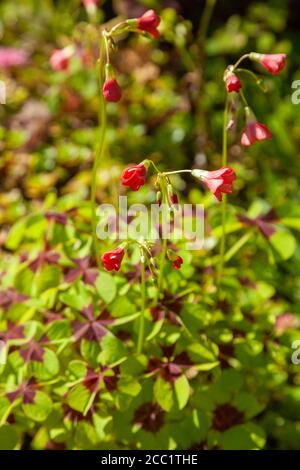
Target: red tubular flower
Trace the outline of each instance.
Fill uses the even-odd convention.
[[[119,102],[122,96],[122,92],[120,87],[116,79],[112,78],[113,79],[106,79],[104,84],[103,87],[103,95],[106,101],[111,102]]]
[[[93,6],[97,6],[99,2],[99,0],[82,0],[83,5],[87,8],[88,8],[92,5]]]
[[[123,186],[129,187],[134,191],[138,191],[145,183],[146,178],[147,170],[146,166],[142,163],[141,164],[135,165],[129,167],[124,170],[121,177],[121,181]]]
[[[256,142],[254,141],[260,141],[273,138],[272,137],[272,133],[271,132],[266,125],[256,121],[249,121],[242,135],[241,142],[242,146],[250,146]]]
[[[233,190],[232,186],[233,182],[236,178],[236,175],[233,169],[229,167],[222,167],[221,169],[214,171],[201,171],[200,177],[209,190],[214,194],[216,198],[220,201],[222,200],[222,193],[231,194]]]
[[[180,269],[183,262],[183,261],[182,257],[178,256],[177,256],[175,260],[174,260],[172,264],[174,269],[178,270]]]
[[[97,7],[99,2],[99,0],[82,0],[82,2],[87,11],[88,15],[94,16],[95,15],[97,11]]]
[[[225,81],[226,83],[226,89],[228,93],[235,92],[237,92],[238,93],[242,86],[241,82],[240,81],[237,76],[233,73],[229,73],[226,77]]]
[[[154,10],[147,10],[141,17],[137,19],[137,25],[139,30],[145,31],[151,34],[154,38],[159,38],[160,34],[157,28],[159,26],[160,22],[160,18],[156,13]]]
[[[260,62],[263,67],[270,73],[273,75],[277,75],[284,69],[286,61],[286,54],[262,54],[261,57]]]
[[[52,54],[50,60],[50,64],[53,70],[58,71],[67,71],[69,66],[69,60],[72,54],[71,49],[67,47],[63,49],[56,49]]]
[[[119,271],[125,252],[124,253],[124,248],[120,247],[105,253],[102,255],[101,260],[105,269],[108,271]]]

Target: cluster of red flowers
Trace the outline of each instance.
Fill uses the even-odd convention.
[[[247,123],[241,138],[241,145],[246,146],[250,146],[256,142],[272,138],[272,134],[266,125],[259,122],[247,110]],[[248,57],[252,60],[259,62],[267,71],[273,75],[277,75],[282,71],[285,66],[286,54],[267,54],[249,53]],[[233,71],[234,67],[230,66],[225,71],[224,77],[226,89],[228,93],[239,93],[242,87],[242,83]]]
[[[231,195],[233,182],[236,178],[236,175],[233,169],[229,167],[224,167],[215,171],[195,170],[191,170],[191,174],[196,177],[201,179],[206,186],[220,202],[222,199],[222,193]],[[128,187],[134,191],[138,191],[146,182],[147,171],[149,166],[149,161],[147,160],[139,164],[130,166],[123,171],[121,178],[122,185]],[[123,247],[119,247],[103,254],[101,260],[106,270],[110,271],[114,270],[119,271],[125,252]],[[182,258],[171,251],[168,256],[172,263],[174,269],[179,270],[183,262]],[[178,203],[177,195],[173,195],[174,200]]]
[[[158,27],[160,23],[160,18],[154,10],[147,10],[141,17],[125,21],[124,23],[120,23],[119,28],[126,27],[127,32],[132,31],[149,34],[155,38],[159,37]],[[107,63],[106,65],[105,80],[102,91],[104,97],[107,102],[119,102],[122,96],[122,92],[117,80],[111,64]],[[68,46],[62,49],[58,49],[54,50],[50,58],[50,64],[53,70],[58,71],[68,71],[70,63],[70,59],[76,54],[82,55],[82,51],[76,49],[72,46]],[[99,1],[100,0],[82,0],[84,6],[89,14],[93,15],[96,11]]]
[[[160,23],[160,18],[154,10],[148,10],[141,17],[124,21],[115,26],[109,33],[103,32],[106,55],[105,78],[102,91],[104,99],[108,102],[119,102],[122,96],[122,91],[115,76],[115,72],[110,62],[110,46],[113,42],[114,34],[133,31],[147,33],[155,38],[159,37],[158,27]],[[278,75],[285,66],[286,54],[266,54],[250,53],[242,57],[234,66],[230,66],[225,70],[224,79],[227,93],[241,93],[244,102],[246,103],[242,90],[242,84],[236,73],[238,73],[237,65],[245,58],[259,62],[271,75]],[[192,175],[201,180],[218,201],[222,201],[222,194],[232,194],[232,186],[236,176],[232,168],[225,166],[215,171],[197,170],[188,170]],[[247,119],[246,126],[242,134],[241,141],[242,146],[249,146],[256,142],[272,138],[272,134],[266,125],[258,122],[247,104],[245,110]],[[151,162],[146,161],[129,167],[124,170],[121,179],[122,185],[137,191],[145,184],[148,167]],[[120,246],[114,250],[104,253],[101,259],[106,271],[119,271],[125,253],[124,247]],[[67,70],[69,66],[69,60],[75,52],[74,47],[69,46],[61,50],[55,50],[50,59],[53,70]],[[100,0],[82,0],[89,15],[94,13]],[[172,262],[174,269],[180,269],[183,262],[182,258],[173,252],[169,258]],[[170,206],[178,204],[178,197],[173,192],[171,184],[168,184],[168,199]],[[158,191],[157,203],[161,205],[161,198],[160,191]]]
[[[149,33],[152,37],[157,38],[159,37],[158,27],[160,23],[160,18],[154,10],[148,10],[140,17],[132,20],[128,20],[125,24],[130,27],[131,31],[144,32]],[[122,96],[122,92],[114,73],[114,72],[110,64],[107,64],[106,70],[105,81],[103,87],[103,96],[107,102],[119,102]]]

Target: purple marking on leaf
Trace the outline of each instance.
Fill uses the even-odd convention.
[[[20,339],[24,338],[24,327],[20,325],[15,324],[10,321],[8,321],[7,326],[7,328],[5,332],[0,332],[0,339],[4,341],[6,341],[14,339]]]
[[[48,311],[47,310],[44,314],[45,320],[46,320],[46,324],[48,324],[55,321],[62,320],[64,319],[63,315],[62,315],[59,313]]]
[[[213,420],[212,424],[214,429],[218,431],[223,432],[232,427],[244,423],[244,413],[240,411],[236,408],[229,404],[223,404],[216,407],[214,411]]]
[[[90,268],[84,273],[83,280],[86,284],[93,285],[94,285],[95,282],[99,274],[97,270],[92,268]]]
[[[103,382],[107,391],[111,392],[116,389],[120,374],[119,368],[115,367],[111,369],[106,366],[100,366],[100,371],[95,371],[89,367],[85,377],[83,383],[88,390],[92,393],[97,393],[99,389],[101,381]]]
[[[96,372],[92,369],[90,367],[87,371],[86,375],[83,382],[84,386],[92,393],[96,393],[98,391],[100,383],[102,377],[102,373]]]
[[[17,303],[21,303],[29,298],[25,295],[18,292],[13,288],[9,288],[0,292],[0,305],[3,309],[7,310],[10,306],[15,304]]]
[[[18,389],[12,392],[7,392],[6,396],[12,404],[17,398],[22,397],[22,402],[25,404],[30,404],[34,403],[34,399],[36,395],[38,385],[33,377],[28,382],[22,383],[18,388]]]
[[[47,264],[51,265],[57,263],[60,257],[60,255],[54,251],[49,248],[46,243],[45,249],[39,253],[37,257],[30,264],[29,262],[29,267],[33,272],[37,272],[43,265],[43,264]]]
[[[63,404],[63,408],[64,418],[75,423],[77,423],[81,421],[87,421],[92,422],[93,415],[95,412],[95,410],[93,406],[89,409],[86,415],[84,415],[80,412],[75,410],[68,405],[67,404]]]
[[[9,400],[11,403],[15,401],[20,395],[20,391],[18,390],[17,390],[13,392],[8,392],[6,395],[6,396]]]
[[[277,217],[274,210],[270,210],[267,214],[263,215],[261,215],[253,219],[249,217],[244,215],[240,215],[240,214],[237,216],[239,221],[244,224],[250,226],[256,226],[260,231],[264,237],[268,239],[269,238],[275,233],[276,233],[276,227],[274,224],[274,222],[278,221]]]
[[[120,370],[118,366],[115,367],[111,369],[114,373],[113,375],[105,375],[105,373],[104,372],[103,379],[104,383],[107,391],[111,392],[115,390],[116,390],[118,381],[120,377]],[[106,368],[107,370],[109,369],[107,368]],[[102,368],[103,370],[103,365]]]
[[[68,218],[67,217],[65,213],[61,213],[53,211],[49,211],[45,213],[45,216],[47,220],[54,220],[55,222],[64,226],[67,225]]]
[[[163,379],[169,382],[174,383],[179,376],[183,374],[184,371],[190,369],[193,365],[187,353],[183,352],[176,356],[173,356],[175,348],[175,344],[170,346],[162,346],[163,356],[162,358],[150,358],[148,365],[148,370],[154,374],[159,373]]]
[[[91,261],[89,256],[84,258],[76,259],[71,260],[78,266],[75,268],[70,268],[68,272],[66,273],[65,277],[65,281],[70,283],[74,282],[77,278],[81,277],[83,278],[83,282],[87,284],[94,285],[96,279],[99,274],[96,268],[91,266]]]
[[[90,341],[94,341],[99,342],[108,332],[106,325],[113,323],[113,319],[105,309],[98,317],[94,318],[94,308],[92,304],[84,308],[81,313],[82,315],[87,321],[83,322],[75,319],[72,323],[74,339],[77,341],[80,339],[84,338]]]
[[[80,268],[74,268],[72,269],[71,269],[66,273],[64,277],[64,281],[68,283],[72,283],[78,278],[82,275],[82,272]]]
[[[91,304],[88,306],[83,308],[82,312],[81,312],[84,317],[91,322],[95,321],[94,320],[94,308],[92,304]]]
[[[34,361],[39,362],[43,362],[44,352],[44,351],[40,345],[34,340],[30,340],[26,347],[20,350],[20,354],[24,360],[25,362]]]
[[[78,258],[73,260],[79,267],[82,271],[86,271],[84,270],[88,269],[90,262],[90,257],[86,257],[82,258]]]
[[[263,221],[264,220],[257,219],[256,222],[257,227],[258,227],[261,232],[266,238],[270,238],[275,232],[276,234],[276,228],[275,226]]]
[[[155,307],[151,307],[150,312],[154,322],[159,321],[164,319],[165,317],[165,312],[163,308],[159,306]]]
[[[182,307],[182,300],[177,298],[173,296],[168,296],[167,293],[164,299],[157,307],[151,308],[150,312],[154,321],[160,321],[158,320],[168,319],[170,323],[171,323],[177,326],[181,325],[180,320],[180,314]]]
[[[165,412],[158,404],[154,403],[145,403],[135,410],[133,422],[140,425],[144,430],[149,432],[154,433],[158,432],[164,423]]]

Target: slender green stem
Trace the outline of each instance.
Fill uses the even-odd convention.
[[[234,71],[237,73],[243,73],[247,74],[252,78],[254,79],[258,87],[265,93],[269,90],[268,89],[263,80],[263,79],[258,76],[253,72],[250,70],[242,68],[239,68]]]
[[[222,204],[222,231],[220,247],[220,254],[218,270],[217,279],[218,286],[223,274],[224,262],[225,247],[226,241],[226,195],[223,195]],[[228,155],[227,149],[228,143],[227,125],[228,123],[228,109],[229,101],[227,93],[226,97],[223,122],[223,139],[222,162],[223,167],[227,165]]]
[[[156,295],[155,301],[155,305],[157,305],[163,286],[163,280],[164,268],[167,251],[167,223],[168,211],[166,210],[167,202],[167,192],[165,184],[165,180],[163,177],[161,182],[162,200],[162,247],[160,259],[159,273],[158,277]]]
[[[245,108],[249,108],[250,109],[249,105],[248,104],[247,99],[246,99],[244,94],[242,90],[240,90],[240,95],[242,99],[243,103],[244,101]]]
[[[249,56],[249,54],[244,54],[244,55],[240,57],[236,63],[234,65],[232,71],[236,71],[235,70],[243,60],[247,59]]]
[[[161,174],[159,169],[158,168],[152,160],[149,160],[151,165],[152,165],[155,171],[159,174]]]
[[[192,170],[188,169],[184,170],[180,170],[169,172],[168,172],[161,174],[167,176],[170,175],[184,173],[191,173]]]
[[[249,231],[240,238],[227,252],[225,257],[225,261],[227,262],[244,246],[248,241],[251,237],[253,233],[252,231]]]
[[[137,348],[137,352],[139,355],[142,351],[144,339],[145,315],[146,292],[145,275],[145,261],[142,256],[141,263],[141,311],[139,325],[138,339]]]
[[[98,253],[98,242],[96,230],[97,228],[96,200],[97,176],[97,171],[101,160],[102,160],[104,148],[106,129],[107,121],[106,110],[106,106],[104,98],[102,93],[103,75],[104,63],[105,51],[104,53],[105,45],[105,40],[102,35],[100,46],[100,55],[98,64],[99,90],[100,99],[99,120],[99,126],[100,134],[99,141],[97,145],[96,154],[93,168],[92,172],[91,195],[92,224],[93,249],[97,262],[99,268],[100,264]]]

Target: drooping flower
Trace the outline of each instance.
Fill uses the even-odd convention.
[[[98,5],[99,1],[100,0],[82,0],[83,5],[86,7],[87,7],[91,4],[96,5]]]
[[[181,256],[177,256],[175,260],[174,260],[172,264],[174,269],[177,270],[179,270],[180,269],[183,262],[183,260]]]
[[[160,35],[159,31],[157,29],[160,23],[160,18],[154,10],[147,10],[142,16],[137,19],[137,25],[139,30],[144,31],[150,33],[154,38],[158,38]]]
[[[144,163],[141,163],[137,165],[133,165],[129,167],[124,170],[121,177],[121,181],[123,186],[129,187],[134,191],[138,191],[145,183],[147,171],[147,169]]]
[[[251,53],[250,55],[250,59],[257,61],[270,73],[273,75],[277,75],[284,69],[286,62],[286,54],[281,53],[279,54],[265,54]]]
[[[93,15],[96,13],[97,8],[99,1],[100,0],[82,0],[82,2],[87,11],[88,14]]]
[[[106,101],[109,102],[119,102],[122,96],[122,91],[115,77],[111,79],[106,79],[104,84],[103,87],[103,95]]]
[[[53,70],[58,71],[67,71],[69,67],[69,61],[74,52],[73,46],[69,46],[62,49],[55,49],[50,58],[50,64]]]
[[[233,182],[236,178],[236,175],[234,171],[231,167],[222,167],[221,169],[213,171],[197,170],[192,170],[192,175],[196,177],[201,179],[208,189],[213,193],[216,198],[220,201],[222,200],[222,193],[231,194],[233,190],[232,186]]]
[[[249,146],[253,145],[256,141],[261,141],[265,140],[270,139],[272,138],[272,134],[271,132],[266,125],[254,120],[250,120],[252,121],[249,121],[242,135],[241,142],[242,146]]]
[[[0,47],[0,68],[5,68],[18,67],[22,66],[26,64],[28,60],[28,55],[25,51],[18,49],[10,47]]]
[[[238,77],[232,72],[230,73],[228,73],[225,80],[226,88],[227,92],[229,93],[234,92],[238,93],[242,86],[242,85]]]
[[[102,255],[101,260],[104,266],[104,267],[107,271],[111,271],[116,270],[114,271],[119,271],[125,252],[123,247],[119,247],[115,249],[107,252]]]

